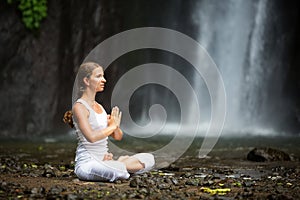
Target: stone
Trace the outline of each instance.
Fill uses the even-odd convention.
[[[254,148],[254,149],[250,151],[247,155],[247,160],[258,162],[273,161],[289,161],[291,160],[289,155],[283,151],[271,148]]]

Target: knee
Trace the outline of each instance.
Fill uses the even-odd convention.
[[[91,177],[89,177],[90,175],[88,171],[90,171],[84,166],[78,166],[74,169],[76,170],[74,171],[76,175],[79,179],[84,181],[89,179]]]
[[[148,164],[147,168],[153,168],[155,164],[155,159],[153,154],[147,153],[148,160],[147,158],[148,162]]]

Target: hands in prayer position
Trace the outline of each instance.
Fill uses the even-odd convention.
[[[112,126],[116,127],[115,131],[110,135],[116,140],[121,140],[123,135],[123,133],[121,129],[120,130],[120,126],[122,115],[122,113],[116,105],[112,110],[111,115],[108,115],[108,126]]]
[[[116,128],[119,128],[120,126],[122,114],[117,106],[113,107],[111,114],[112,115],[108,115],[108,125],[116,126]]]

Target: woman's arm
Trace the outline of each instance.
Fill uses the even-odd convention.
[[[109,120],[108,126],[104,129],[95,131],[91,127],[88,120],[89,116],[89,111],[80,103],[76,103],[73,108],[73,112],[75,119],[78,124],[79,128],[87,140],[88,141],[92,143],[93,143],[100,140],[105,138],[112,134],[117,128],[117,124],[116,124],[114,119]]]

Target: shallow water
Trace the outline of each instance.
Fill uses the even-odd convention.
[[[40,138],[33,140],[17,140],[1,139],[0,144],[0,156],[4,157],[7,155],[16,155],[21,159],[31,158],[30,160],[35,159],[41,162],[53,162],[57,164],[67,161],[69,163],[74,159],[77,142],[75,136],[62,137],[64,138],[55,137]],[[289,154],[294,158],[300,158],[300,137],[295,136],[281,137],[283,136],[273,137],[252,136],[254,137],[221,137],[213,149],[208,155],[210,157],[214,157],[222,160],[231,159],[236,159],[240,161],[246,160],[246,156],[249,151],[255,147],[269,147],[278,149],[284,151]],[[149,139],[139,139],[125,136],[122,141],[110,141],[122,149],[136,153],[141,152],[152,152],[163,147],[171,141],[174,137],[168,136],[153,137]],[[184,154],[183,156],[197,157],[203,140],[203,138],[199,137],[194,139],[194,141]],[[117,156],[123,152],[112,152]],[[166,151],[166,156],[171,155],[171,151],[169,155]]]

